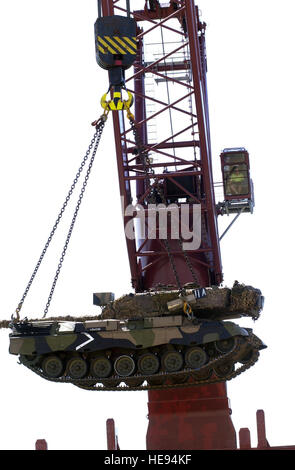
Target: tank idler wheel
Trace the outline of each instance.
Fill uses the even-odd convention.
[[[215,367],[214,366],[214,371],[217,377],[221,378],[225,378],[234,371],[234,364],[230,363],[223,363],[225,364],[221,364]]]
[[[95,358],[91,361],[90,369],[91,375],[92,375],[97,378],[106,378],[110,376],[112,371],[112,364],[110,360],[106,357],[102,355]]]
[[[236,338],[234,337],[233,337],[226,339],[217,341],[214,343],[215,345],[216,350],[220,353],[225,354],[233,351],[236,345]]]
[[[24,355],[20,355],[19,358],[20,362],[25,365],[31,366],[32,367],[36,365],[40,362],[40,357],[42,356]]]
[[[118,357],[115,361],[114,366],[115,373],[122,377],[127,377],[132,375],[135,369],[135,363],[132,357],[128,355],[123,355]]]
[[[201,348],[196,346],[197,347],[191,347],[186,351],[185,355],[185,359],[186,365],[192,369],[199,369],[204,365],[205,365],[208,359],[206,352]]]
[[[69,376],[73,379],[80,379],[86,376],[88,370],[88,366],[86,361],[83,358],[79,357],[73,357],[68,361],[67,365],[67,369]]]
[[[146,353],[144,354],[138,358],[137,364],[139,372],[143,375],[152,375],[158,372],[160,364],[160,362],[158,358],[155,354],[151,353]]]
[[[61,376],[63,374],[64,370],[64,365],[62,361],[58,356],[54,355],[50,355],[45,358],[42,363],[42,369],[46,376],[50,378],[57,378]]]
[[[163,354],[162,359],[162,365],[163,369],[167,372],[176,372],[180,370],[182,368],[183,364],[183,357],[180,352],[176,351],[170,351],[168,350]]]
[[[244,365],[246,364],[252,359],[253,355],[253,351],[251,350],[247,352],[239,361],[240,363]]]

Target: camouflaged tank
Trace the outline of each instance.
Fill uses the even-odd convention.
[[[135,320],[104,319],[77,321],[64,321],[50,320],[30,321],[26,320],[12,323],[11,328],[9,353],[19,356],[20,362],[45,379],[57,382],[68,382],[85,389],[98,390],[137,390],[195,385],[229,380],[253,365],[259,357],[259,350],[266,346],[253,334],[251,329],[242,328],[230,321],[213,321],[190,319],[182,315],[173,315],[144,318]]]

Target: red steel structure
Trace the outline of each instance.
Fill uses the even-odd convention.
[[[146,151],[151,152],[159,159],[150,165],[165,186],[176,186],[182,194],[193,202],[201,204],[203,225],[202,230],[203,245],[197,250],[189,254],[191,262],[198,274],[200,286],[218,285],[222,280],[222,270],[218,234],[212,171],[206,82],[205,24],[200,22],[197,8],[192,1],[184,1],[170,2],[169,6],[164,7],[157,1],[147,1],[143,10],[132,11],[138,26],[137,31],[138,52],[133,74],[126,79],[127,89],[134,95],[135,105],[135,119]],[[135,146],[130,126],[123,119],[123,113],[113,113],[114,130],[120,188],[125,208],[132,202],[142,204],[149,193],[145,180],[142,164],[134,154]],[[159,283],[163,284],[176,283],[169,263],[167,253],[159,241],[151,241],[145,238],[140,245],[126,237],[133,286],[136,291],[142,291]],[[171,98],[168,103],[154,97],[147,91],[146,80],[147,74],[151,74],[157,80],[173,86],[173,93],[178,99]],[[159,116],[165,118],[168,114],[174,125],[162,141],[154,143],[149,142],[148,128]],[[185,263],[178,244],[171,242],[171,250],[180,271],[182,283],[191,281],[191,275]],[[151,42],[160,31],[162,52],[148,64],[145,58],[144,43]],[[103,16],[126,15],[126,11],[119,1],[101,0]],[[190,175],[200,190],[192,192],[181,184],[181,177],[186,178]],[[154,102],[158,110],[147,117],[148,106]],[[162,34],[168,31],[169,37],[169,51]],[[182,72],[188,76],[186,80],[180,80],[177,72]],[[136,181],[136,195],[132,190]],[[131,216],[125,215],[125,224]],[[153,49],[152,42],[148,46]],[[133,2],[136,5],[143,2]]]
[[[196,203],[201,205],[201,244],[198,249],[183,251],[179,243],[168,234],[169,252],[160,237],[139,236],[135,225],[135,239],[126,236],[132,283],[136,293],[162,285],[175,284],[175,269],[181,284],[197,280],[200,287],[219,285],[222,281],[222,270],[217,219],[219,212],[215,202],[212,167],[209,118],[206,79],[206,58],[205,35],[206,24],[200,21],[199,11],[193,0],[172,0],[164,2],[157,0],[128,1],[118,0],[99,0],[99,7],[102,17],[129,14],[136,20],[137,55],[134,67],[125,80],[127,90],[134,95],[135,122],[144,150],[149,154],[148,173],[138,153],[138,147],[130,124],[123,111],[112,112],[120,190],[125,211],[124,224],[134,222],[134,216],[125,210],[130,204],[143,206],[145,212],[154,188],[161,186],[169,203],[173,202],[180,209],[183,201],[191,207]],[[266,437],[264,415],[262,409],[257,411],[257,447],[251,447],[250,432],[246,427],[239,430],[239,444],[231,418],[231,411],[225,382],[203,386],[148,391],[148,413],[149,423],[146,441],[148,450],[209,450],[222,449],[239,450],[261,450],[278,449],[295,450],[295,446],[270,447]],[[120,450],[113,419],[108,419],[106,425],[108,450]],[[37,440],[35,450],[47,450],[47,444],[45,440]],[[149,88],[151,80],[158,88],[158,94]],[[153,135],[152,127],[157,127],[160,137]]]
[[[241,428],[238,435],[239,439],[238,449],[237,446],[229,450],[241,450],[245,451],[254,450],[295,450],[295,446],[270,446],[266,436],[265,414],[263,410],[257,410],[256,414],[257,436],[257,447],[252,447],[251,443],[251,439],[250,430],[247,428]],[[118,438],[116,434],[114,420],[108,419],[106,424],[107,434],[107,438],[108,450],[120,450],[118,443]],[[223,448],[218,450],[224,450]]]
[[[202,223],[202,244],[197,250],[187,250],[191,268],[189,269],[183,252],[176,240],[170,240],[170,251],[182,285],[192,281],[192,269],[195,273],[201,287],[220,284],[222,280],[222,271],[212,169],[206,75],[205,23],[200,21],[198,8],[192,0],[170,1],[169,4],[155,1],[131,2],[131,14],[137,22],[137,56],[133,71],[126,78],[126,88],[134,97],[135,121],[145,150],[154,156],[150,166],[151,184],[147,184],[143,165],[136,153],[136,147],[129,123],[122,111],[113,112],[113,121],[120,189],[125,209],[132,202],[145,206],[147,197],[156,182],[160,181],[169,200],[169,192],[183,197],[170,199],[180,206],[181,200],[190,204],[201,203]],[[149,423],[147,435],[147,449],[211,449],[236,447],[236,435],[230,416],[231,412],[225,384],[221,383],[208,386],[191,387],[169,391],[149,391]],[[133,287],[138,292],[163,284],[176,284],[168,253],[161,240],[146,238],[139,240],[126,239]],[[118,0],[101,0],[102,16],[126,15],[126,3]],[[160,117],[162,122],[170,121],[170,126],[156,142],[151,141],[150,125]],[[167,94],[157,98],[148,88],[148,76],[159,86],[167,87]],[[133,216],[125,215],[124,222],[129,223]],[[139,7],[141,2],[142,8],[132,10],[132,6]],[[155,109],[149,112],[151,104]]]
[[[123,202],[125,224],[134,222],[134,215],[125,211],[130,204],[143,206],[145,212],[155,187],[161,187],[167,202],[176,204],[180,212],[183,201],[189,205],[191,215],[193,203],[201,205],[201,244],[198,249],[184,251],[182,245],[168,232],[169,247],[160,239],[158,226],[157,236],[139,235],[135,222],[135,239],[126,236],[132,283],[136,293],[160,286],[178,283],[182,285],[197,280],[200,287],[219,285],[222,281],[222,268],[217,219],[221,209],[215,202],[210,137],[210,131],[206,76],[207,71],[205,37],[206,24],[200,20],[199,10],[193,0],[125,0],[98,0],[102,17],[117,15],[134,17],[137,27],[136,31],[137,53],[133,68],[128,70],[125,79],[126,88],[134,97],[134,108],[136,127],[142,147],[148,156],[148,172],[139,152],[135,134],[123,111],[113,111],[113,121],[120,191]],[[225,382],[203,386],[148,391],[148,414],[149,422],[146,441],[147,450],[193,450],[238,449],[236,434],[231,418],[231,411]],[[278,449],[269,445],[266,438],[263,411],[257,411],[258,449]],[[119,449],[113,420],[107,420],[108,449]],[[239,449],[255,450],[251,446],[249,429],[244,428],[239,431]],[[252,211],[251,207],[253,195],[249,194],[247,208]],[[294,451],[294,446],[282,447]],[[189,225],[193,222],[190,214]],[[249,172],[249,160],[246,164]],[[159,135],[155,136],[155,128]]]
[[[248,428],[241,428],[239,431],[239,447],[237,448],[235,447],[230,450],[295,450],[295,446],[270,446],[266,436],[266,429],[264,411],[262,410],[257,410],[256,414],[257,432],[257,446],[252,448],[251,443],[251,437],[250,432]],[[115,423],[113,419],[108,419],[106,423],[107,450],[120,450],[118,439],[116,432]],[[35,444],[35,450],[48,450],[47,440],[42,439],[38,439]]]

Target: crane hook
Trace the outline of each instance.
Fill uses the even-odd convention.
[[[108,92],[105,93],[101,98],[100,103],[103,109],[106,110],[116,111],[121,110],[126,110],[127,114],[131,112],[129,110],[133,103],[133,96],[130,92],[126,90],[128,95],[128,99],[123,101],[121,91],[114,91],[113,98],[114,99],[107,100],[107,96]]]

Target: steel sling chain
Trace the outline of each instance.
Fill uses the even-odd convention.
[[[96,126],[96,132],[95,143],[84,180],[82,186],[78,199],[78,200],[66,239],[60,259],[57,270],[55,275],[47,302],[44,311],[43,318],[45,318],[49,308],[56,285],[62,266],[75,223],[81,204],[85,191],[88,181],[93,164],[104,127],[106,120],[102,118]]]
[[[73,228],[85,189],[96,152],[107,117],[107,111],[97,120],[92,124],[96,126],[96,130],[91,141],[70,188],[56,220],[54,224],[36,265],[25,290],[21,299],[19,302],[15,312],[16,318],[13,313],[10,320],[15,321],[19,321],[20,317],[20,311],[41,264],[54,235],[67,206],[86,163],[93,148],[93,153],[87,172],[79,198],[78,202],[68,235],[61,259],[55,276],[53,289],[51,289],[49,298],[44,311],[44,317],[48,310],[55,286],[61,267],[65,253]]]

